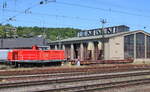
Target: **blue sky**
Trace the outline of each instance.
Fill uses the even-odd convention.
[[[105,26],[127,25],[132,29],[130,30],[136,30],[141,29],[150,32],[150,20],[150,10],[149,5],[150,1],[148,0],[56,0],[56,2],[50,2],[46,4],[40,5],[39,4],[40,1],[43,1],[41,0],[0,0],[0,23],[5,22],[2,24],[7,24],[7,23],[11,24],[15,26],[27,26],[54,27],[52,28],[59,27],[67,27],[83,29],[90,29],[102,27],[100,22],[101,18],[103,19],[107,19],[107,23]],[[9,18],[12,17],[15,16],[13,20],[16,20],[14,21],[5,21]],[[7,6],[3,9],[3,6],[2,8],[4,2],[7,2]],[[28,12],[32,12],[25,14],[24,10],[29,9]],[[146,27],[145,29],[143,28]]]

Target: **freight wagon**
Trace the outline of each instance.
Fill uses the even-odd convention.
[[[64,54],[64,50],[38,50],[40,49],[36,46],[33,46],[32,49],[15,49],[9,52],[8,51],[8,55],[7,58],[10,64],[18,65],[22,64],[20,65],[27,64],[31,64],[29,65],[36,64],[36,65],[39,64],[39,65],[46,64],[62,64],[60,63],[65,61]]]

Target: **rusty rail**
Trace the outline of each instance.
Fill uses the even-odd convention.
[[[30,70],[12,70],[0,71],[0,76],[4,76],[17,75],[22,75],[37,74],[48,74],[57,73],[61,73],[76,72],[87,72],[96,70],[101,71],[108,71],[112,72],[112,70],[115,71],[127,70],[142,69],[146,68],[149,69],[150,67],[150,65],[136,65],[129,64],[125,65],[118,65],[102,66],[88,66],[84,67],[68,68],[41,68],[43,69],[37,68],[38,69],[34,68]]]

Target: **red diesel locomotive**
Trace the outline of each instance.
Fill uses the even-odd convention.
[[[65,61],[64,50],[38,50],[40,49],[36,46],[32,46],[32,49],[15,49],[9,52],[8,53],[8,58],[7,56],[8,62],[10,62],[11,64],[15,64],[28,63],[42,63],[40,64],[45,63],[60,63],[64,61]]]

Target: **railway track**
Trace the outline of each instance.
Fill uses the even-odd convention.
[[[120,83],[124,84],[126,82],[135,81],[133,82],[138,81],[146,80],[150,81],[150,70],[146,70],[142,71],[136,71],[122,72],[114,73],[98,74],[80,75],[74,76],[70,76],[60,77],[44,79],[31,81],[32,80],[16,82],[0,83],[0,88],[3,92],[7,90],[5,89],[17,88],[34,86],[47,85],[58,85],[62,84],[67,85],[71,85],[69,84],[63,84],[66,83],[73,83],[73,86],[69,87],[71,86],[67,87],[67,86],[55,88],[51,87],[50,89],[45,89],[47,88],[37,91],[39,90],[33,90],[33,92],[51,92],[74,91],[80,92],[86,90],[84,91],[93,90],[97,90],[102,88],[102,89],[106,87],[106,88],[109,87],[116,85]],[[83,83],[87,81],[91,81],[90,84],[84,85],[87,83]],[[98,81],[96,80],[100,80],[100,82],[96,83],[94,83]],[[82,84],[83,85],[76,85],[77,83]],[[96,87],[95,89],[92,87]],[[15,92],[17,92],[16,90]],[[115,80],[117,81],[114,81]],[[91,84],[92,83],[94,84]]]
[[[34,80],[46,78],[62,77],[69,76],[85,75],[92,74],[97,74],[110,73],[119,72],[134,71],[139,70],[141,71],[146,70],[150,70],[150,68],[146,67],[134,67],[132,68],[119,68],[121,69],[115,68],[109,68],[104,70],[100,68],[96,68],[95,70],[95,68],[89,69],[86,71],[79,71],[79,70],[72,72],[71,71],[62,73],[56,73],[44,74],[40,74],[24,75],[16,75],[4,76],[0,76],[0,82],[9,81],[27,80],[31,80],[35,79]]]
[[[89,66],[83,67],[67,68],[60,68],[62,67],[58,68],[45,68],[39,69],[41,68],[35,68],[28,70],[0,70],[0,76],[5,76],[20,75],[24,75],[39,74],[48,74],[57,73],[61,73],[76,72],[87,72],[94,71],[98,71],[107,72],[105,71],[110,72],[108,71],[112,72],[115,71],[117,72],[126,70],[131,71],[129,70],[134,70],[138,69],[138,70],[142,69],[140,70],[145,69],[150,69],[150,65],[136,65],[128,64],[130,65],[126,64],[128,65],[118,65],[102,66]]]
[[[85,72],[73,72],[63,73],[59,73],[45,74],[39,74],[25,75],[19,75],[13,76],[15,75],[11,76],[0,76],[0,81],[4,81],[2,80],[8,81],[23,80],[32,79],[47,78],[61,77],[70,76],[84,75],[95,74],[103,74],[117,72],[124,72],[129,71],[130,70],[128,70],[127,68],[127,70],[125,69],[119,70],[121,71],[116,71],[113,69],[110,71],[111,70],[107,71],[103,71],[103,72],[96,69],[96,70],[89,71]],[[146,70],[150,70],[149,68],[141,68],[139,69],[138,70],[140,70],[141,71]],[[136,70],[138,69],[133,69],[131,70],[130,71],[137,71]]]
[[[118,88],[123,87],[138,85],[145,84],[149,84],[150,83],[150,79],[136,79],[138,80],[134,80],[122,81],[118,82],[104,83],[94,84],[81,86],[71,87],[62,88],[56,89],[49,89],[37,91],[31,91],[34,92],[98,92],[110,89]]]

